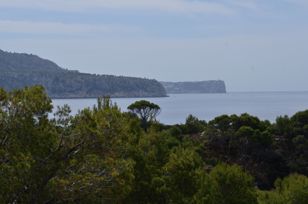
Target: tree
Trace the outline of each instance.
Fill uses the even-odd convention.
[[[204,130],[206,126],[206,122],[198,119],[198,118],[192,115],[189,115],[186,119],[185,127],[186,131],[186,133],[191,134],[196,134],[200,133]]]
[[[107,99],[100,101],[96,108],[82,110],[76,116],[70,117],[70,108],[66,106],[60,108],[52,120],[48,115],[52,110],[51,100],[40,85],[10,92],[0,89],[0,203],[106,203],[120,203],[131,190],[131,184],[134,179],[133,171],[134,161],[126,156],[128,143],[131,137],[129,122],[125,115]]]
[[[154,120],[160,110],[159,106],[146,101],[137,102],[131,105],[131,112],[122,113],[118,107],[107,97],[98,99],[98,103],[94,107],[81,110],[75,115],[71,115],[69,106],[60,107],[51,119],[52,107],[51,101],[41,85],[8,92],[0,88],[0,203],[143,203],[242,204],[256,204],[258,198],[259,204],[307,204],[308,196],[307,162],[308,148],[308,111],[298,113],[291,118],[286,117],[277,120],[277,124],[272,124],[247,115],[220,116],[207,124],[190,115],[185,125],[165,125],[156,123],[152,124],[151,131],[143,131],[138,116],[148,123]],[[185,134],[194,134],[193,138]],[[250,176],[246,172],[254,176],[255,180]],[[291,173],[289,177],[283,178]]]
[[[308,111],[303,111],[297,113],[290,118],[286,116],[277,118],[276,123],[274,125],[273,132],[275,136],[276,140],[277,152],[281,153],[287,164],[290,169],[290,173],[295,172],[308,176],[308,116]]]
[[[262,204],[302,204],[307,203],[308,197],[308,178],[305,176],[297,174],[293,174],[283,179],[278,179],[275,183],[275,189],[271,191],[260,191],[259,194],[259,203]]]
[[[132,189],[134,161],[128,157],[128,144],[133,137],[130,132],[129,120],[125,115],[121,113],[118,107],[112,103],[112,101],[107,97],[98,100],[98,104],[91,109],[90,108],[82,110],[73,118],[71,126],[73,129],[71,133],[64,144],[70,145],[81,144],[81,146],[57,172],[56,176],[53,177],[48,184],[49,196],[55,203],[123,203],[123,201]]]
[[[48,114],[52,109],[51,99],[46,95],[44,90],[40,85],[35,87],[27,88],[10,92],[6,92],[0,89],[0,165],[0,172],[1,176],[0,183],[0,200],[6,203],[20,203],[20,201],[35,203],[35,198],[37,198],[41,191],[46,186],[45,184],[52,172],[48,170],[53,169],[49,159],[52,158],[53,153],[57,149],[59,140],[56,128],[52,125],[48,119]]]
[[[198,190],[199,173],[203,171],[203,162],[200,156],[196,152],[193,148],[189,148],[177,147],[170,153],[168,161],[163,168],[165,177],[166,185],[169,191],[168,193],[169,201],[168,203],[192,203],[192,199],[194,195]]]
[[[226,115],[218,117],[211,121],[209,123],[202,135],[204,143],[204,159],[211,161],[231,163],[240,165],[252,175],[254,176],[257,186],[262,189],[268,189],[272,188],[275,180],[279,177],[283,177],[289,174],[289,172],[284,159],[275,148],[276,141],[272,133],[272,125],[266,121],[261,121],[256,117],[245,114],[239,116],[235,115],[230,116]]]
[[[215,167],[210,173],[209,175],[204,174],[200,176],[200,182],[201,182],[199,190],[195,196],[195,203],[200,204],[218,204],[216,203],[223,204],[257,204],[257,199],[256,190],[254,186],[253,177],[247,174],[243,171],[241,167],[234,165],[230,166],[225,164],[220,164]]]
[[[133,113],[137,115],[141,120],[141,125],[144,130],[147,131],[148,125],[149,122],[157,120],[156,119],[157,115],[159,115],[161,109],[159,105],[155,104],[145,100],[139,100],[141,101],[136,101],[136,102],[128,106],[128,109]]]

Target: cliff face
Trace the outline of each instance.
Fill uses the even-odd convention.
[[[167,92],[168,93],[172,94],[191,93],[226,93],[226,86],[224,82],[225,81],[217,80],[210,80],[212,81],[208,81],[188,82],[161,82],[162,84],[165,88]]]
[[[166,96],[166,92],[163,86],[158,81],[154,80],[140,78],[117,76],[79,73],[78,71],[71,71],[63,69],[53,62],[46,60],[34,55],[14,53],[5,52],[0,50],[0,87],[9,90],[20,88],[27,86],[40,85],[44,86],[50,96],[54,98],[84,98],[104,96],[119,97],[162,97]]]

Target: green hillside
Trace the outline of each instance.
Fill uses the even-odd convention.
[[[0,87],[1,87],[7,90],[11,90],[26,87],[24,86],[43,85],[50,96],[54,98],[89,98],[102,96],[121,97],[162,97],[166,96],[166,92],[163,86],[158,81],[149,79],[130,77],[106,75],[89,74],[63,69],[53,62],[39,57],[35,55],[29,54],[11,53],[0,50]]]

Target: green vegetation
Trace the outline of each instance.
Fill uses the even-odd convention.
[[[160,108],[158,105],[145,100],[140,100],[142,101],[137,101],[134,103],[128,106],[128,108],[132,113],[138,115],[136,116],[140,117],[142,126],[145,131],[147,131],[149,121],[150,122],[152,122],[156,120],[156,116],[159,114],[161,109]]]
[[[260,204],[300,204],[307,203],[308,201],[308,178],[304,176],[296,174],[288,176],[289,177],[282,179],[284,180],[278,179],[275,183],[275,190],[267,192],[260,192],[259,195],[260,199]]]
[[[228,204],[306,204],[308,199],[308,127],[308,111],[300,112],[291,117],[279,117],[274,124],[246,114],[240,116],[232,115],[223,115],[207,123],[193,116],[188,117],[185,124],[169,126],[161,124],[154,120],[149,123],[145,132],[142,126],[142,121],[137,115],[123,112],[108,98],[99,99],[95,107],[82,110],[75,116],[71,116],[69,106],[59,107],[53,117],[49,116],[53,108],[49,98],[42,87],[35,86],[9,92],[0,89],[0,203],[163,203]],[[139,102],[132,106],[132,111],[138,106]]]
[[[166,96],[166,92],[163,86],[158,81],[141,78],[105,75],[101,75],[81,73],[74,71],[63,69],[51,61],[40,58],[38,56],[26,54],[11,53],[0,50],[0,87],[1,87],[8,91],[15,89],[23,88],[26,86],[43,85],[50,96],[54,98],[95,98],[103,96],[120,97],[162,97]]]

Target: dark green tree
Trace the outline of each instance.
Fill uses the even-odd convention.
[[[144,100],[139,100],[141,101],[136,101],[136,102],[128,106],[128,109],[133,113],[137,115],[141,120],[141,125],[144,130],[147,131],[149,123],[150,122],[155,121],[161,110],[160,106],[154,103]]]
[[[146,126],[155,119],[160,110],[159,106],[146,101],[137,102],[129,107],[131,112],[122,113],[118,107],[108,98],[101,98],[94,107],[81,110],[75,115],[70,115],[70,107],[66,105],[58,108],[52,118],[52,102],[41,86],[36,86],[8,92],[0,88],[0,203],[149,203],[246,204],[257,204],[257,190],[259,204],[306,204],[308,199],[307,162],[308,148],[308,111],[300,112],[291,117],[281,117],[273,124],[246,114],[241,115],[221,116],[207,123],[190,115],[185,125],[167,125],[152,123],[151,131],[143,131],[139,118],[146,120]]]
[[[185,127],[185,133],[189,134],[193,135],[191,134],[196,134],[200,133],[205,129],[206,125],[207,125],[205,121],[200,120],[196,117],[192,115],[190,115],[186,118]]]
[[[170,153],[168,162],[163,166],[166,184],[169,190],[168,197],[168,203],[177,203],[182,204],[187,203],[192,203],[192,199],[194,195],[197,191],[199,187],[198,188],[197,182],[199,178],[199,172],[202,171],[203,165],[202,159],[199,156],[194,149],[184,148],[179,147],[174,149],[174,151]]]

